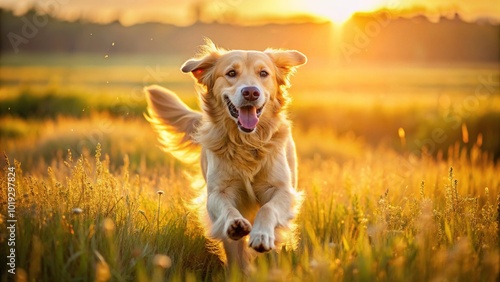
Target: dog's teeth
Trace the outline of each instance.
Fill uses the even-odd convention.
[[[229,110],[231,115],[235,118],[237,119],[239,117],[239,113],[236,107],[235,107],[227,96],[224,96],[224,99]]]
[[[257,109],[256,113],[259,118],[262,113],[263,107],[259,109]]]

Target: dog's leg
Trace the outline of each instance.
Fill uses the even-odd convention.
[[[279,227],[288,227],[291,220],[295,217],[294,206],[296,202],[297,194],[293,187],[292,172],[289,166],[286,156],[286,152],[282,152],[282,156],[275,160],[274,164],[270,169],[269,177],[265,186],[268,189],[261,189],[257,186],[257,192],[259,200],[263,204],[256,215],[251,233],[250,232],[249,246],[259,252],[266,252],[274,249],[276,240],[275,229]]]
[[[290,169],[292,185],[296,190],[297,187],[297,173],[298,175],[297,167],[297,163],[296,158],[297,160],[295,145],[294,141],[290,133],[290,136],[287,143],[286,150],[286,157],[288,165]]]
[[[241,238],[250,233],[252,227],[250,222],[242,216],[240,212],[234,207],[234,197],[227,192],[235,189],[229,189],[225,192],[213,191],[209,193],[207,201],[207,209],[212,222],[211,235],[214,237],[222,240],[227,259],[228,274],[233,275],[232,272],[235,271],[242,273],[245,275],[251,271],[251,254],[246,241]]]
[[[207,185],[207,211],[211,221],[211,236],[218,239],[223,240],[228,238],[234,240],[238,240],[247,235],[251,231],[252,225],[247,219],[245,219],[237,208],[237,203],[240,199],[238,185],[234,180],[234,176],[228,174],[229,169],[225,167],[225,164],[209,151],[204,151],[204,156],[202,166],[206,175]]]
[[[246,240],[240,240],[236,241],[228,239],[224,239],[223,242],[224,249],[227,257],[228,263],[227,267],[229,275],[234,271],[235,271],[248,275],[253,270],[251,262],[254,256],[255,252],[249,248],[248,248]]]
[[[236,189],[229,189],[229,188],[219,192],[219,189],[209,192],[207,200],[207,207],[208,213],[212,222],[211,235],[216,238],[220,239],[224,239],[228,238],[234,240],[238,240],[250,233],[252,227],[250,222],[244,218],[241,214],[235,207],[235,203],[236,195],[230,194]]]
[[[259,252],[266,252],[275,248],[275,228],[282,226],[283,227],[287,226],[289,222],[294,216],[292,208],[293,200],[294,195],[290,189],[283,187],[279,188],[269,188],[271,189],[275,189],[271,200],[261,207],[256,216],[252,230],[250,234],[249,246]]]

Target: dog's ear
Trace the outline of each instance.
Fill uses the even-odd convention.
[[[214,43],[208,39],[205,38],[206,44],[200,47],[199,57],[191,59],[185,62],[181,67],[181,71],[185,73],[191,73],[192,75],[198,83],[208,86],[211,79],[212,70],[217,60],[225,50],[216,47]]]
[[[192,75],[198,83],[206,85],[210,75],[212,67],[215,65],[217,58],[214,54],[209,54],[199,59],[191,59],[185,62],[181,68],[182,72],[187,73],[191,73]]]
[[[279,76],[277,76],[279,84],[288,86],[289,82],[288,80],[290,75],[294,73],[297,67],[306,63],[307,61],[307,57],[299,51],[293,50],[282,50],[268,49],[264,52],[269,56],[270,56],[277,68]]]
[[[305,64],[307,61],[307,57],[299,51],[293,50],[282,50],[268,49],[264,52],[272,58],[277,67],[286,69],[296,67]]]

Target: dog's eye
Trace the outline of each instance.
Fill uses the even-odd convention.
[[[270,74],[266,71],[262,70],[261,72],[260,70],[260,77],[266,77]]]
[[[225,74],[229,77],[236,77],[237,74],[235,70],[231,70]]]

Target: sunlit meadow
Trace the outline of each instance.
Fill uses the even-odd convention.
[[[306,198],[297,219],[299,243],[295,250],[282,250],[259,256],[255,263],[256,271],[247,279],[255,281],[496,281],[499,276],[499,232],[500,183],[498,158],[500,107],[497,69],[491,66],[422,68],[352,68],[332,73],[311,62],[293,78],[291,115],[299,157],[299,186]],[[185,166],[160,150],[154,134],[143,117],[146,105],[140,89],[150,83],[158,83],[177,91],[190,106],[197,106],[191,79],[178,72],[177,57],[134,64],[103,66],[98,63],[102,58],[83,58],[82,62],[94,61],[93,66],[71,69],[63,64],[32,66],[28,61],[23,65],[1,67],[0,129],[2,157],[1,174],[0,263],[3,269],[7,262],[7,193],[9,168],[15,168],[16,206],[16,279],[25,281],[222,281],[226,275],[220,259],[209,251],[212,247],[187,205],[193,195],[190,186],[197,169]],[[160,64],[162,75],[155,78],[149,74]],[[7,274],[2,270],[1,281],[7,281]],[[236,274],[229,280],[240,281]],[[484,92],[476,92],[482,84]]]

